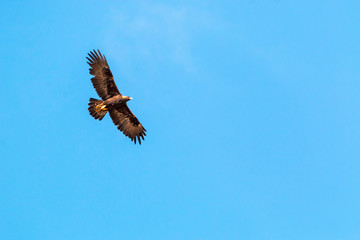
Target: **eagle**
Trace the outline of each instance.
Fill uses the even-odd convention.
[[[116,86],[113,75],[106,60],[105,56],[101,54],[99,50],[90,51],[90,52],[86,58],[90,67],[90,74],[94,76],[91,81],[97,93],[102,100],[91,98],[90,97],[88,110],[91,116],[101,121],[108,111],[113,122],[124,135],[128,137],[136,144],[137,140],[140,145],[141,143],[141,139],[144,140],[144,136],[146,136],[146,130],[135,116],[130,110],[127,105],[127,102],[132,99],[131,97],[122,95]]]

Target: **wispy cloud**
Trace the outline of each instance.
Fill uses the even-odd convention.
[[[110,22],[105,41],[108,48],[118,56],[121,56],[120,60],[122,64],[147,61],[148,64],[152,63],[171,62],[183,67],[186,71],[192,71],[194,68],[194,63],[191,48],[192,39],[195,38],[198,32],[209,27],[212,23],[210,15],[201,9],[197,9],[192,6],[180,5],[182,6],[174,6],[163,4],[153,4],[139,2],[134,9],[134,5],[130,8],[123,7],[112,10],[110,14]]]

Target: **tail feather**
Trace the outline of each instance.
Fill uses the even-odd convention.
[[[103,102],[102,100],[98,100],[93,98],[90,98],[89,103],[89,108],[88,108],[90,115],[94,117],[95,119],[99,119],[101,121],[106,114],[108,110],[101,107],[105,106],[102,104]]]

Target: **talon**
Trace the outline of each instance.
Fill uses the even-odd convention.
[[[106,105],[100,104],[96,106],[97,111],[107,111],[108,109],[107,110]]]

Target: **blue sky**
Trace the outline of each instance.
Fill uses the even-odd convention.
[[[2,108],[0,123],[0,239],[185,239],[189,240],[220,239],[360,239],[360,96],[360,58],[359,1],[152,1],[2,1],[0,5],[1,100]],[[95,121],[87,111],[88,98],[97,96],[91,84],[85,56],[93,48],[100,49],[107,58],[120,91],[134,98],[128,105],[149,132],[142,146],[135,145],[118,131],[107,115],[102,122]]]

